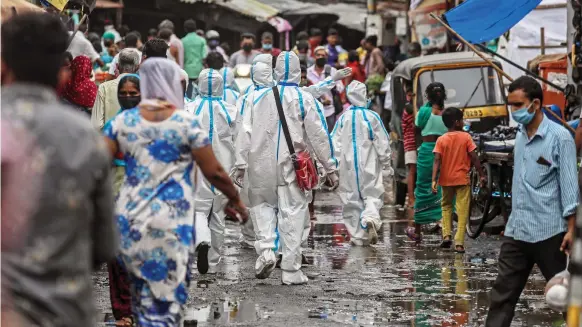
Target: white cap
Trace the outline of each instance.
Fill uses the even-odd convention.
[[[216,31],[214,30],[210,30],[206,32],[206,38],[209,39],[216,39],[220,38],[220,34]]]

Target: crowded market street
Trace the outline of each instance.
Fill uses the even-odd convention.
[[[254,251],[239,247],[240,227],[233,223],[227,224],[227,236],[224,260],[216,276],[197,276],[190,290],[190,300],[187,306],[187,318],[197,320],[199,326],[290,326],[354,326],[478,326],[482,324],[487,311],[489,290],[497,274],[497,257],[501,242],[499,236],[483,235],[476,240],[468,240],[468,251],[464,256],[439,250],[440,236],[431,234],[422,246],[417,246],[403,235],[408,223],[406,212],[387,204],[382,210],[383,227],[379,244],[373,247],[350,247],[341,215],[341,208],[337,194],[323,193],[316,198],[316,215],[306,255],[310,263],[304,270],[310,279],[309,284],[292,288],[280,288],[280,274],[276,270],[270,278],[263,281],[254,279]],[[547,308],[543,294],[545,283],[542,275],[537,270],[531,277],[518,304],[513,326],[560,326],[563,320],[560,314]],[[106,268],[93,275],[95,297],[102,321],[112,321]]]

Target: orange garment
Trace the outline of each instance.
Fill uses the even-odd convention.
[[[451,186],[470,185],[468,174],[471,167],[471,163],[469,153],[475,150],[476,146],[468,133],[461,131],[455,131],[453,132],[448,132],[438,138],[433,152],[441,154],[441,162],[439,182],[440,186]]]

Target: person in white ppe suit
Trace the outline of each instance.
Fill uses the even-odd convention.
[[[230,67],[223,67],[220,71],[223,81],[224,81],[223,88],[222,100],[234,106],[235,106],[240,95],[236,87],[235,83],[235,79],[233,71]]]
[[[253,84],[254,90],[240,97],[237,103],[237,111],[235,138],[238,134],[238,130],[242,124],[242,120],[244,116],[250,109],[253,105],[255,99],[259,100],[269,92],[270,92],[270,87],[274,86],[274,82],[272,78],[272,71],[271,64],[266,64],[263,62],[254,62],[251,68],[251,77]],[[239,241],[241,245],[246,248],[254,248],[254,244],[256,239],[252,219],[249,219],[246,223],[242,225],[241,231],[242,235]],[[248,208],[250,205],[248,195],[248,174],[246,174],[244,180],[240,182],[239,186],[241,187],[240,195],[243,202]]]
[[[287,285],[307,283],[307,278],[301,271],[301,243],[305,219],[308,219],[307,193],[298,187],[294,168],[281,126],[273,91],[269,92],[245,112],[236,142],[236,163],[235,180],[241,180],[247,170],[249,182],[249,198],[257,239],[255,247],[259,255],[255,267],[256,277],[262,279],[267,278],[276,266],[276,258],[274,250],[279,246],[275,244],[277,227],[281,238],[282,248],[282,282]],[[327,178],[335,185],[339,183],[336,171],[336,162],[329,136],[317,112],[313,97],[301,90],[298,86],[301,76],[299,60],[295,53],[283,51],[278,58],[275,70],[278,81],[278,90],[294,147],[296,152],[307,150],[310,143],[314,156],[321,164],[327,174]]]
[[[222,100],[223,88],[223,81],[219,71],[212,69],[205,69],[200,73],[198,83],[200,95],[196,100],[186,105],[186,110],[193,113],[198,119],[201,125],[208,133],[212,148],[218,160],[226,171],[231,171],[234,161],[234,151],[233,136],[236,113],[236,108]],[[214,273],[220,260],[220,251],[224,241],[225,220],[224,207],[226,203],[225,197],[205,179],[200,182],[196,192],[195,213],[195,224],[196,236],[195,245],[198,253],[197,260],[197,266],[200,273]]]
[[[332,133],[334,148],[339,159],[340,184],[338,189],[343,205],[343,216],[346,227],[350,235],[352,244],[357,245],[375,244],[378,240],[377,231],[381,228],[380,210],[383,204],[383,169],[391,171],[390,163],[391,151],[388,132],[385,128],[379,115],[372,110],[368,110],[367,91],[365,84],[354,80],[347,86],[347,97],[352,106],[339,119]]]

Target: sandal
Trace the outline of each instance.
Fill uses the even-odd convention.
[[[443,240],[441,244],[440,243],[440,248],[444,248],[449,249],[451,247],[452,243],[451,238],[450,236],[446,236]]]
[[[465,253],[465,249],[463,245],[455,245],[455,250],[454,250],[456,253],[463,254]]]
[[[422,237],[421,233],[420,235],[415,233],[415,229],[414,227],[410,227],[405,230],[407,237],[411,240],[417,242],[417,243],[422,241]]]

